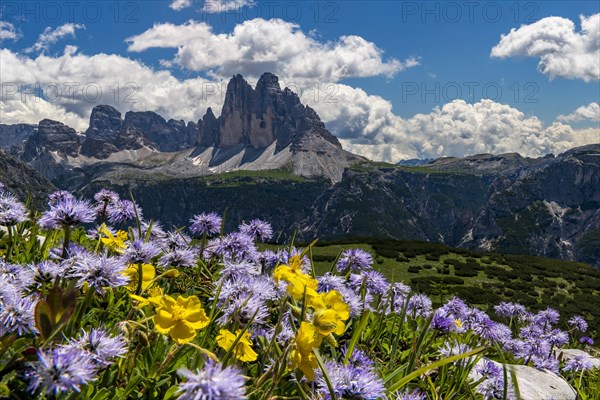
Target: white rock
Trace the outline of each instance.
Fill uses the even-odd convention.
[[[521,400],[577,400],[577,393],[564,378],[552,372],[545,370],[539,370],[532,367],[520,365],[507,365],[507,371],[510,391],[513,397],[516,398],[515,388],[512,383],[511,370],[515,373],[518,383]],[[477,373],[475,368],[470,372],[470,377],[475,380],[481,379],[481,375]],[[498,366],[502,369],[502,364],[493,361]]]
[[[558,349],[556,355],[559,360],[569,360],[574,358],[578,356],[581,356],[590,361],[594,369],[595,368],[600,368],[600,359],[592,357],[591,355],[586,352],[582,350],[576,349]]]

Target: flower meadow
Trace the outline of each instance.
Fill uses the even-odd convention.
[[[274,236],[270,223],[257,219],[242,224],[236,232],[224,232],[223,216],[213,213],[201,213],[192,217],[188,227],[164,229],[158,221],[147,220],[133,199],[123,199],[110,190],[100,190],[92,200],[82,200],[63,190],[50,195],[46,210],[33,211],[0,186],[0,356],[0,396],[15,399],[240,399],[379,399],[402,400],[448,399],[503,399],[520,398],[507,364],[521,364],[562,374],[583,399],[594,399],[600,391],[600,374],[587,359],[577,357],[567,360],[557,358],[557,348],[590,349],[594,340],[586,336],[587,322],[581,317],[572,317],[565,326],[558,326],[559,314],[551,308],[533,313],[518,303],[498,303],[492,316],[454,297],[435,310],[429,297],[400,282],[391,283],[373,268],[372,255],[360,249],[343,251],[325,275],[316,276],[312,262],[312,244],[305,247],[264,245]]]

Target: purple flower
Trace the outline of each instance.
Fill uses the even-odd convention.
[[[560,316],[558,312],[549,307],[545,310],[539,311],[534,317],[534,321],[539,324],[545,326],[554,324],[558,321]]]
[[[438,309],[434,314],[431,324],[431,327],[436,330],[446,333],[450,332],[455,326],[455,320],[447,315],[442,309]]]
[[[504,394],[504,380],[503,375],[484,380],[477,388],[477,392],[483,395],[484,400],[505,399]],[[514,397],[510,394],[510,390],[508,390],[506,400],[512,400]]]
[[[553,357],[545,356],[537,356],[531,357],[535,368],[548,370],[557,374],[559,373],[559,363],[557,359]]]
[[[355,348],[350,358],[349,359],[349,363],[358,369],[368,370],[372,370],[374,368],[375,364],[361,349]],[[347,353],[347,347],[342,351],[345,357]]]
[[[581,332],[586,332],[586,331],[588,327],[587,321],[582,317],[577,315],[578,316],[574,316],[568,320],[568,324],[573,328]]]
[[[534,339],[542,337],[544,335],[544,331],[542,327],[534,323],[533,324],[527,325],[521,328],[519,336],[525,339]]]
[[[553,346],[559,347],[569,342],[569,337],[567,333],[559,329],[552,329],[545,337],[545,339]]]
[[[167,235],[163,229],[160,221],[152,221],[150,222],[142,220],[140,221],[140,225],[142,232],[142,238],[146,238],[149,232],[149,238],[152,240],[157,240],[164,239]],[[134,229],[134,235],[138,234]]]
[[[498,316],[510,318],[519,317],[525,314],[526,310],[524,306],[520,304],[516,303],[502,302],[497,305],[494,308]]]
[[[476,372],[486,378],[498,378],[503,376],[503,369],[491,360],[483,359],[481,363],[478,364],[476,368]]]
[[[385,397],[385,388],[382,379],[378,377],[372,369],[357,368],[351,364],[345,365],[330,361],[325,364],[331,383],[335,397],[334,399],[332,397],[322,373],[318,373],[316,380],[318,388],[324,399],[331,400],[340,399],[379,399]]]
[[[52,394],[56,396],[63,392],[68,392],[73,390],[79,392],[81,386],[96,379],[96,369],[89,352],[70,347],[59,347],[45,352],[38,350],[38,357],[39,361],[32,364],[33,370],[30,375],[30,379],[28,390],[32,393],[40,389],[48,395]]]
[[[167,251],[172,250],[178,248],[187,248],[191,242],[191,238],[181,232],[176,231],[169,232],[162,238],[158,241],[163,250]]]
[[[23,268],[19,265],[11,264],[7,263],[3,260],[0,260],[0,277],[3,277],[9,283],[22,290],[33,284],[33,279],[32,275],[29,270]]]
[[[12,300],[13,297],[20,297],[20,293],[23,288],[15,286],[11,281],[13,280],[10,277],[4,274],[0,273],[0,302]]]
[[[78,339],[70,342],[68,346],[77,348],[81,350],[88,351],[91,355],[91,359],[98,369],[104,369],[113,363],[114,358],[121,357],[127,352],[127,345],[124,339],[119,335],[115,336],[111,336],[107,331],[102,328],[95,328],[88,332],[83,332]]]
[[[258,254],[258,262],[262,265],[262,269],[263,273],[271,273],[279,263],[279,256],[271,250],[265,250]]]
[[[123,273],[126,268],[125,264],[122,259],[114,257],[109,257],[105,254],[100,256],[91,255],[82,259],[74,266],[73,271],[68,277],[78,278],[77,287],[82,287],[87,282],[89,286],[101,294],[105,293],[104,288],[108,287],[113,288],[123,286],[128,283],[128,279]]]
[[[318,278],[318,289],[317,289],[319,293],[328,292],[332,290],[336,290],[340,291],[344,286],[344,278],[340,276],[331,274],[329,271],[322,276]]]
[[[340,257],[338,261],[336,266],[337,270],[341,272],[345,272],[349,270],[353,272],[359,272],[363,270],[367,270],[371,268],[373,261],[371,254],[361,249],[348,249],[343,252]]]
[[[126,263],[131,264],[148,263],[151,259],[159,254],[160,250],[154,242],[145,242],[138,239],[130,243],[126,249],[123,255],[123,259]]]
[[[17,224],[25,221],[28,219],[27,214],[27,208],[13,195],[7,192],[0,192],[0,226],[13,226]]]
[[[31,296],[23,297],[17,287],[14,287],[8,290],[3,290],[0,300],[0,337],[6,334],[15,333],[20,336],[38,332],[35,326],[34,311],[36,306],[37,300]]]
[[[72,243],[70,243],[67,251],[67,255],[65,259],[62,259],[62,248],[58,247],[51,250],[50,253],[50,258],[59,262],[61,267],[64,271],[62,275],[66,276],[73,272],[73,269],[76,264],[87,257],[92,255],[82,246]]]
[[[395,400],[427,400],[427,396],[424,393],[417,389],[413,390],[415,391],[409,392],[409,390],[405,390],[404,392],[397,394]]]
[[[76,200],[75,196],[71,193],[67,191],[62,190],[58,190],[49,195],[49,204],[54,204],[67,200]]]
[[[212,213],[204,213],[194,216],[190,221],[191,224],[190,229],[191,232],[196,235],[203,235],[210,236],[215,235],[219,233],[222,225],[222,218],[215,213],[211,212]]]
[[[195,265],[197,261],[197,256],[195,251],[191,249],[179,248],[175,248],[172,250],[167,252],[162,256],[159,261],[160,265],[167,267],[190,267]]]
[[[471,328],[474,332],[478,334],[485,339],[489,341],[496,342],[503,342],[511,338],[512,333],[510,329],[506,326],[502,324],[494,322],[486,315],[485,317],[479,320],[472,323]]]
[[[141,221],[142,217],[142,209],[136,204],[129,200],[120,200],[110,204],[108,208],[107,207],[108,221],[112,224],[117,225],[132,220],[136,219],[136,213],[137,211],[137,216]]]
[[[223,308],[221,317],[217,319],[217,323],[222,326],[223,326],[233,319],[236,323],[247,324],[251,321],[254,324],[264,324],[270,315],[270,311],[264,299],[252,293],[244,293],[229,299]]]
[[[253,260],[259,255],[256,247],[252,238],[244,234],[237,232],[226,235],[221,238],[217,238],[210,241],[207,249],[211,251],[219,257],[240,260],[246,259]]]
[[[431,313],[432,309],[432,303],[429,297],[423,294],[418,294],[411,297],[408,302],[407,311],[415,317],[417,316],[426,317]]]
[[[591,338],[586,336],[582,336],[579,341],[580,341],[580,343],[591,346],[594,344],[594,340]]]
[[[253,275],[258,275],[259,272],[255,264],[251,262],[246,260],[242,260],[238,262],[227,258],[223,260],[224,267],[221,271],[221,279],[225,280],[229,280],[237,278],[247,277]]]
[[[406,303],[406,301],[411,291],[410,287],[401,282],[397,282],[392,285],[391,290],[387,295],[391,298],[386,301],[389,301],[387,313],[391,312],[400,313]]]
[[[462,320],[466,320],[469,313],[469,308],[463,300],[457,297],[454,297],[439,309],[442,310],[450,317],[454,319]]]
[[[226,324],[230,319],[235,317],[236,321],[244,324],[254,317],[253,322],[259,324],[264,323],[270,315],[266,302],[279,299],[283,294],[276,290],[273,280],[269,277],[264,276],[242,275],[228,277],[229,279],[222,279],[219,283],[220,289],[217,306],[219,308],[223,308],[223,315],[216,321],[221,325]],[[215,287],[215,292],[219,289]]]
[[[563,368],[563,371],[567,371],[578,372],[592,369],[593,365],[590,359],[582,355],[578,355],[571,359],[566,362]]]
[[[107,189],[102,189],[94,195],[94,199],[99,203],[105,203],[105,204],[118,202],[120,199],[119,195],[115,192]]]
[[[178,374],[186,380],[179,385],[179,400],[238,400],[246,398],[245,379],[240,370],[235,367],[223,367],[222,365],[207,358],[203,370],[197,370],[195,373],[187,369],[183,368],[178,370]]]
[[[57,277],[61,277],[65,271],[64,267],[55,263],[51,261],[43,261],[36,264],[31,264],[27,267],[31,270],[33,282],[38,286],[52,283]]]
[[[263,242],[272,238],[273,236],[273,230],[271,226],[268,222],[263,221],[259,219],[255,219],[247,223],[240,225],[239,230],[241,233],[251,237],[256,240]]]
[[[390,285],[386,278],[380,272],[372,270],[365,270],[358,274],[350,274],[348,285],[357,292],[360,292],[361,288],[365,287],[368,294],[384,296],[390,290]]]
[[[40,218],[39,223],[40,227],[47,230],[65,227],[70,227],[78,225],[82,223],[89,223],[94,221],[96,217],[96,212],[87,200],[78,200],[71,196],[62,198],[55,202],[50,204],[50,210],[44,212]]]

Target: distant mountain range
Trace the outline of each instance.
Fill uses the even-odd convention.
[[[100,105],[93,108],[88,129],[82,135],[59,121],[44,119],[37,125],[0,125],[0,144],[12,154],[32,165],[48,178],[62,185],[82,178],[90,168],[100,174],[118,169],[131,168],[177,177],[189,177],[241,170],[260,170],[289,169],[296,175],[310,178],[323,177],[333,182],[341,180],[344,168],[365,158],[344,151],[337,138],[328,131],[314,110],[301,104],[299,97],[287,88],[282,90],[275,75],[266,72],[260,78],[254,90],[241,75],[234,76],[228,84],[221,115],[217,118],[210,107],[197,123],[165,119],[153,111],[127,112],[123,119],[120,112],[111,106]]]
[[[0,170],[0,179],[21,196],[31,190],[37,197],[56,186],[90,196],[99,188],[110,187],[126,195],[131,191],[149,218],[159,219],[166,225],[184,226],[191,215],[204,210],[227,211],[227,223],[231,229],[242,221],[257,217],[272,221],[279,241],[288,240],[296,229],[300,240],[364,237],[382,237],[436,241],[474,249],[533,254],[588,262],[600,268],[600,144],[576,148],[559,155],[533,159],[514,154],[485,154],[459,158],[448,157],[432,160],[402,160],[397,165],[373,162],[343,150],[337,138],[328,131],[314,110],[301,104],[298,96],[287,88],[281,89],[276,76],[266,72],[253,89],[240,74],[233,77],[228,85],[223,107],[218,118],[209,107],[203,118],[195,123],[165,119],[154,112],[127,112],[124,117],[114,107],[99,105],[92,110],[89,127],[83,134],[59,122],[46,119],[36,124],[0,125],[0,165],[11,165]]]

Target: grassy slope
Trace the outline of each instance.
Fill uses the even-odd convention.
[[[392,281],[403,281],[415,289],[428,294],[437,305],[455,295],[485,310],[501,301],[519,302],[534,309],[542,309],[548,306],[558,309],[564,321],[573,315],[580,314],[589,319],[590,335],[596,339],[600,339],[600,300],[600,272],[586,264],[531,256],[488,254],[477,253],[462,249],[455,249],[436,243],[387,241],[370,241],[369,243],[333,244],[317,246],[312,253],[317,273],[322,274],[330,270],[338,254],[345,249],[358,247],[369,251],[375,258],[375,268]]]

